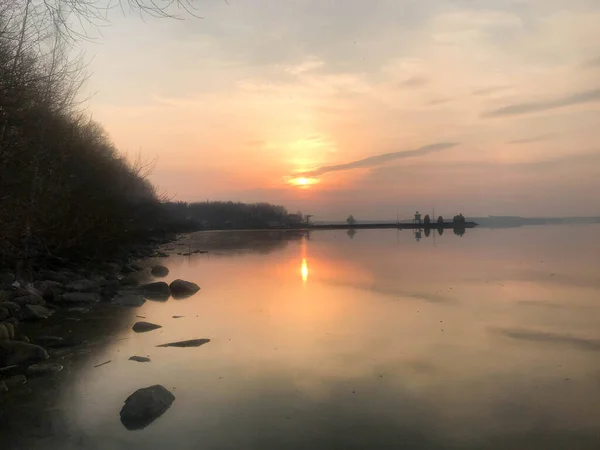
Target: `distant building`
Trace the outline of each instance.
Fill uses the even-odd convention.
[[[420,224],[421,222],[421,215],[418,210],[415,214],[414,216],[413,223]]]

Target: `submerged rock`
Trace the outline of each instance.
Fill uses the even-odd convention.
[[[156,277],[164,277],[168,275],[170,270],[166,267],[162,265],[157,265],[151,268],[151,274]]]
[[[57,363],[42,363],[40,364],[33,364],[27,368],[27,374],[32,375],[42,375],[52,373],[57,373],[63,370],[63,366]]]
[[[81,303],[90,304],[99,302],[100,298],[99,294],[95,293],[73,292],[67,293],[61,295],[57,297],[56,301],[64,303]]]
[[[162,328],[162,326],[148,322],[142,321],[135,323],[132,328],[133,330],[134,331],[138,333],[151,331],[160,328]]]
[[[49,358],[49,356],[45,349],[37,345],[18,341],[7,341],[3,342],[0,342],[0,366],[20,365],[21,364],[32,363],[45,360]]]
[[[190,340],[180,341],[176,342],[159,345],[156,347],[198,347],[207,343],[210,342],[210,339],[194,339]]]
[[[142,292],[145,298],[153,300],[159,300],[163,301],[169,299],[171,292],[168,284],[164,282],[155,282],[153,283],[149,283],[144,285],[139,288]]]
[[[170,284],[170,288],[172,295],[176,298],[182,298],[190,296],[194,294],[201,289],[197,284],[192,282],[186,281],[180,279],[176,279]]]
[[[150,358],[146,357],[137,356],[133,356],[128,359],[130,360],[138,362],[150,362]]]
[[[113,302],[115,304],[123,306],[136,307],[142,306],[147,300],[141,295],[137,294],[131,294],[129,295],[125,295],[115,298]]]
[[[120,412],[121,423],[130,430],[142,429],[150,424],[164,413],[172,404],[175,399],[174,395],[161,385],[156,385],[145,388],[139,389],[129,396]]]

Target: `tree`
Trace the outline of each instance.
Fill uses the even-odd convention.
[[[426,214],[423,221],[425,226],[429,226],[431,224],[431,220],[429,215],[427,214]]]
[[[356,221],[353,215],[349,215],[346,221],[349,226],[352,226],[356,224]]]
[[[459,215],[455,215],[453,219],[453,223],[454,227],[464,227],[466,222],[465,218],[464,217],[462,214],[457,214]]]
[[[442,216],[439,216],[437,220],[437,224],[439,225],[443,225],[444,224],[444,220]]]

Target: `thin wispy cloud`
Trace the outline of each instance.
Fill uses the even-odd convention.
[[[310,177],[319,176],[327,173],[379,166],[395,160],[422,156],[448,149],[458,145],[457,143],[447,142],[442,142],[421,147],[414,150],[394,152],[377,155],[343,164],[324,166],[315,169],[311,171],[301,173],[300,175]]]
[[[548,140],[552,135],[548,134],[549,135],[543,135],[526,138],[518,139],[509,141],[506,143],[513,145],[519,145],[544,141]]]
[[[507,86],[494,86],[496,87],[491,87],[479,89],[472,92],[473,97],[474,96],[484,96],[503,91],[509,89]]]
[[[568,96],[553,99],[533,102],[519,103],[506,106],[483,114],[484,117],[498,117],[519,115],[533,113],[542,112],[560,108],[596,102],[600,102],[600,89],[595,89],[576,93]]]
[[[598,57],[593,59],[592,59],[585,62],[582,66],[586,69],[600,69],[600,57]]]
[[[429,81],[426,77],[420,76],[413,76],[399,83],[398,86],[402,88],[411,88],[420,87],[425,85],[429,83]]]

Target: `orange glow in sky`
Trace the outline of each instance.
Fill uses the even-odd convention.
[[[310,186],[318,183],[318,179],[314,178],[302,177],[298,177],[290,180],[289,183],[295,186],[301,187],[302,188],[306,188]]]

